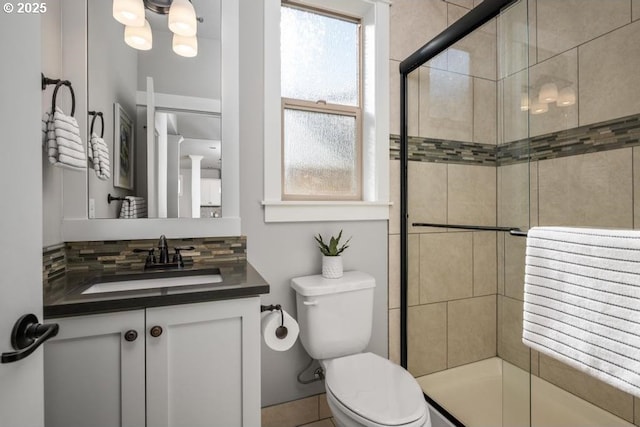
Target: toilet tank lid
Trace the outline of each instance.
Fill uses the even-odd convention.
[[[370,288],[375,288],[375,279],[370,275],[366,273],[358,271],[346,271],[341,278],[333,279],[328,279],[321,276],[323,275],[315,275],[293,278],[291,281],[292,288],[299,294],[303,296],[314,296],[332,294]]]

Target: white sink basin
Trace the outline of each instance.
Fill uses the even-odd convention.
[[[216,283],[222,282],[222,276],[219,274],[204,274],[202,275],[195,275],[172,277],[153,278],[147,279],[104,282],[95,284],[81,293],[88,294],[123,291],[161,288],[181,286],[198,285]]]

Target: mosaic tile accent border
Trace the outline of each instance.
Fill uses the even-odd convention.
[[[516,141],[497,146],[486,144],[481,144],[416,137],[409,137],[409,161],[418,161],[493,166],[500,166],[531,161],[536,161],[610,150],[640,145],[640,114],[616,119]],[[390,159],[399,161],[399,135],[390,135]]]
[[[143,270],[147,253],[134,253],[133,249],[145,249],[156,248],[158,243],[157,239],[151,240],[66,242],[67,271],[130,270]],[[181,251],[185,264],[203,265],[221,262],[246,260],[246,236],[238,236],[234,237],[196,238],[166,239],[171,256],[175,247],[195,246],[193,251]]]
[[[497,164],[501,166],[517,163],[526,162],[530,156],[530,161],[537,161],[597,152],[635,146],[640,145],[640,115],[635,115],[608,121],[579,127],[563,131],[521,140],[499,146],[497,152]]]
[[[64,244],[60,244],[48,247],[43,249],[43,258],[42,267],[43,281],[49,281],[54,280],[64,275],[66,270],[66,253]]]
[[[68,271],[104,271],[143,270],[146,257],[146,253],[134,253],[133,249],[137,248],[141,249],[156,248],[158,239],[148,240],[95,241],[69,242],[43,249],[43,282],[46,283],[62,276]],[[194,250],[182,252],[185,264],[204,265],[222,262],[246,260],[246,236],[228,237],[167,239],[171,255],[174,247],[195,246]]]
[[[429,138],[409,136],[409,161],[419,161],[443,163],[470,164],[488,166],[496,166],[496,146],[491,144],[485,144],[445,140]],[[392,160],[399,160],[400,150],[400,135],[390,135],[390,155]]]

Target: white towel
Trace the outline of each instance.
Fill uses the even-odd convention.
[[[120,218],[147,218],[147,210],[146,203],[145,199],[141,197],[131,196],[126,196],[124,201],[122,203],[120,213]]]
[[[49,161],[52,165],[79,171],[86,170],[87,166],[87,160],[82,141],[79,135],[79,128],[77,122],[73,117],[65,115],[60,108],[56,107],[55,113],[47,112],[43,118],[43,138]]]
[[[87,150],[87,156],[92,163],[97,177],[102,180],[106,180],[110,178],[110,165],[108,148],[103,139],[97,136],[97,134],[93,133],[90,138]]]
[[[640,397],[640,231],[550,227],[536,227],[529,230],[527,239],[524,306],[523,342],[530,347],[559,360],[628,393]]]

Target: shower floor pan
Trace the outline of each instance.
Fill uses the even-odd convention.
[[[616,427],[621,426],[634,427],[630,423],[550,383],[535,376],[531,376],[525,371],[496,357],[416,378],[424,392],[446,409],[468,427],[518,427],[522,426],[543,427]],[[529,424],[529,386],[531,380],[532,396],[531,424]]]

